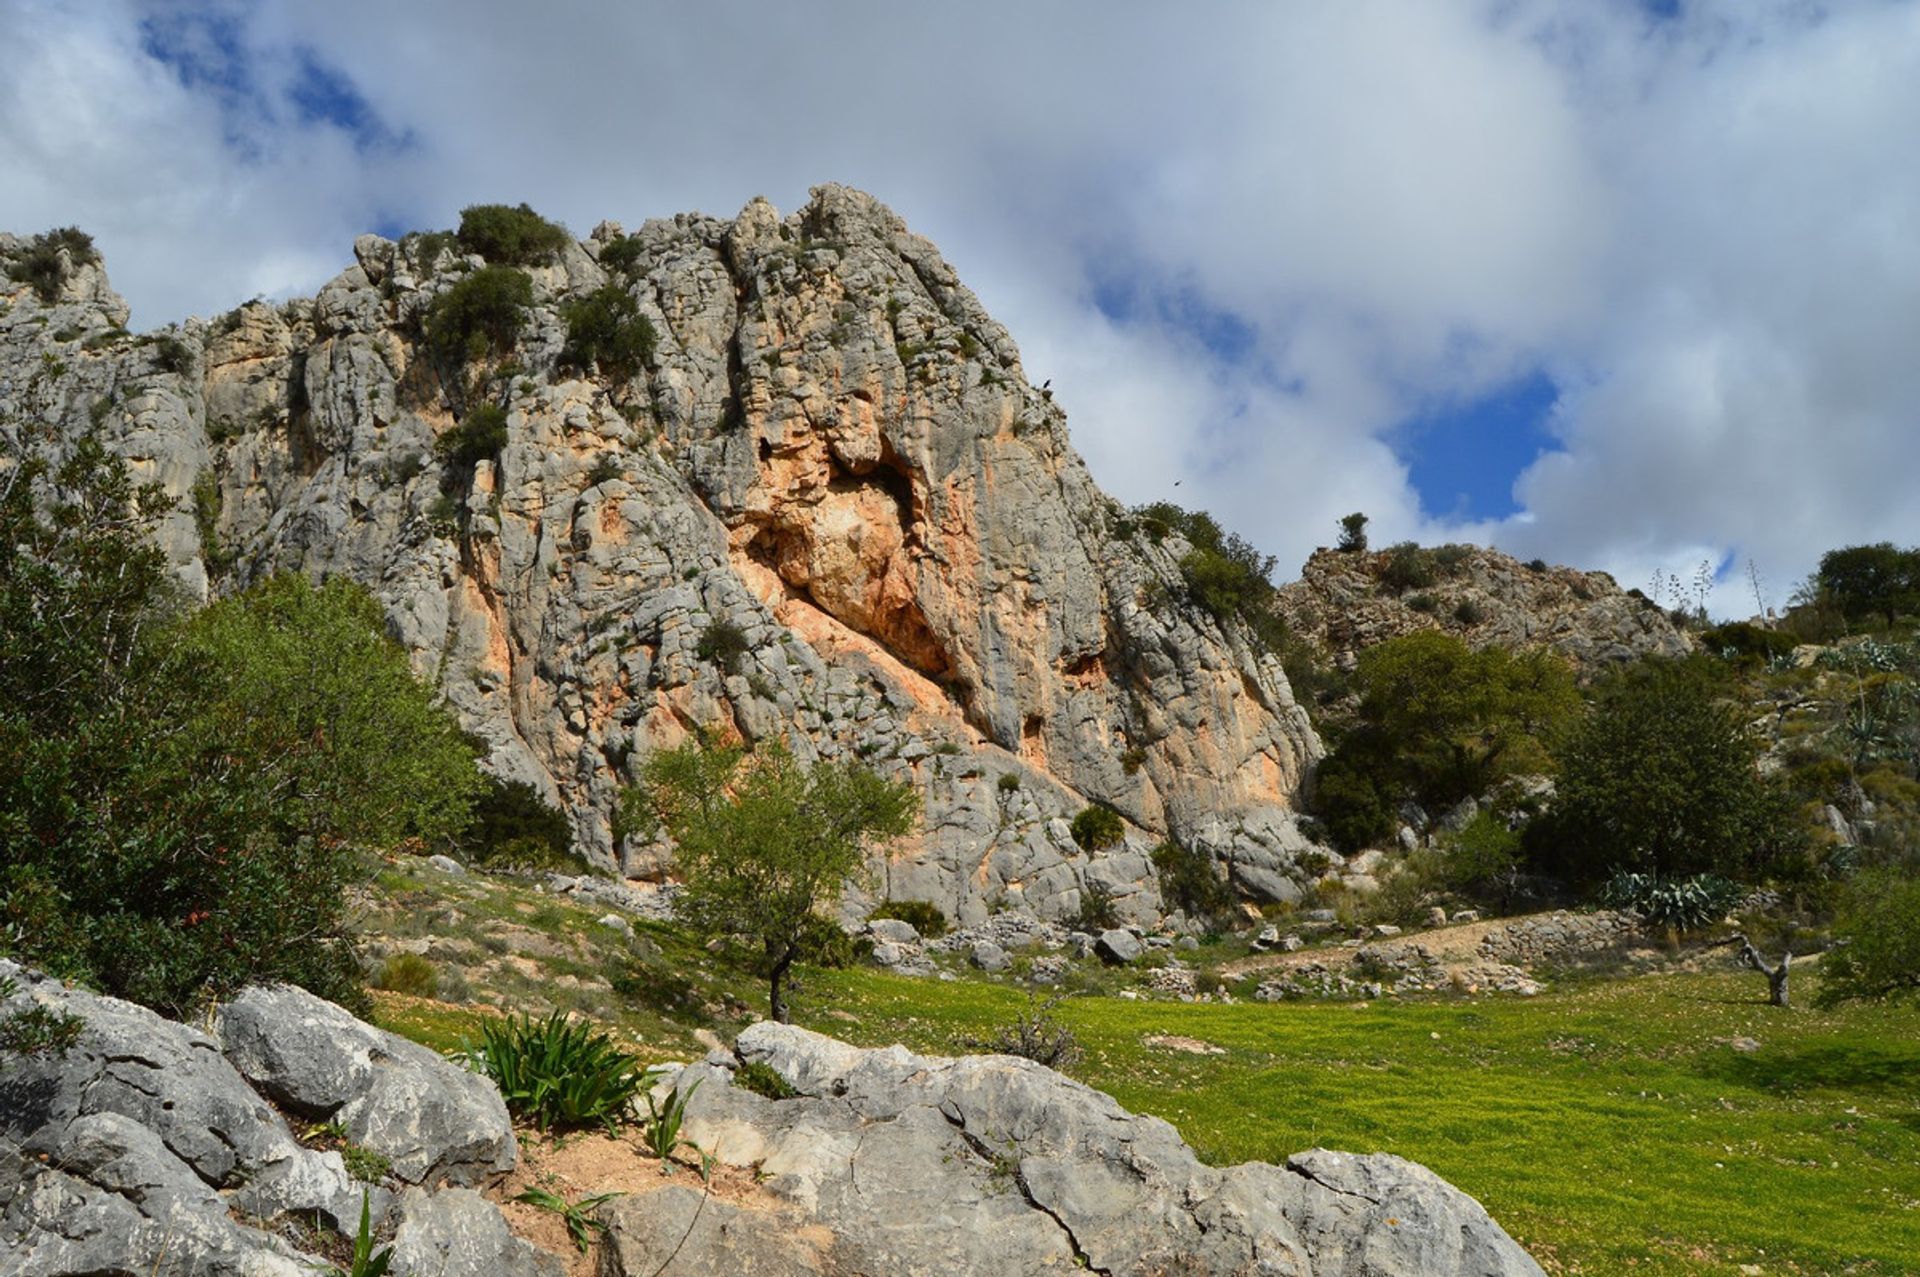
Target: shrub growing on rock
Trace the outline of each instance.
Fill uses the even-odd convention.
[[[915,900],[890,900],[882,903],[869,914],[870,919],[894,919],[908,923],[924,938],[935,939],[947,933],[950,924],[944,913],[931,902]]]
[[[1083,809],[1071,822],[1071,834],[1076,844],[1084,851],[1092,852],[1116,845],[1124,838],[1124,825],[1118,814],[1108,808],[1096,805]]]
[[[66,277],[66,261],[76,266],[96,263],[100,258],[90,236],[76,227],[68,226],[36,235],[27,249],[10,269],[11,276],[18,281],[30,284],[43,302],[55,302]],[[62,257],[63,249],[67,255],[64,262]]]
[[[1203,852],[1166,840],[1157,846],[1149,856],[1156,871],[1163,900],[1196,919],[1211,920],[1221,917],[1233,904],[1233,891],[1215,870],[1213,860]]]
[[[470,273],[433,300],[423,320],[428,344],[433,354],[451,368],[485,357],[504,355],[516,340],[532,300],[532,280],[521,270],[494,265]]]
[[[473,406],[452,430],[447,431],[435,441],[436,452],[446,461],[456,466],[471,467],[480,461],[497,458],[509,440],[506,411],[493,403],[481,403]]]
[[[543,218],[526,204],[515,206],[497,204],[475,205],[463,209],[457,237],[462,249],[479,255],[492,264],[511,266],[537,265],[551,261],[572,239],[566,228]]]
[[[611,283],[578,300],[568,303],[561,312],[567,327],[567,340],[560,357],[562,363],[584,370],[597,366],[603,374],[621,381],[631,378],[652,360],[658,339],[651,322],[639,312],[637,302],[626,289]]]

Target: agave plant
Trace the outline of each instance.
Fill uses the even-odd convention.
[[[1632,910],[1655,926],[1669,927],[1682,932],[1698,930],[1720,920],[1739,899],[1739,887],[1723,878],[1708,873],[1674,881],[1646,874],[1622,872],[1611,878],[1601,892],[1602,902],[1613,908]]]
[[[636,1058],[619,1049],[610,1036],[583,1023],[572,1023],[558,1010],[541,1021],[531,1015],[483,1024],[479,1044],[467,1046],[464,1055],[472,1068],[494,1081],[511,1113],[534,1123],[540,1131],[597,1125],[611,1132],[630,1116],[632,1103],[645,1084],[646,1071]]]

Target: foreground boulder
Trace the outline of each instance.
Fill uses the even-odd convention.
[[[61,1054],[0,1055],[0,1271],[11,1277],[135,1274],[139,1277],[305,1277],[332,1269],[304,1247],[320,1245],[315,1228],[347,1238],[358,1228],[363,1202],[377,1227],[395,1211],[394,1187],[510,1170],[518,1157],[504,1108],[491,1084],[412,1044],[403,1042],[300,990],[250,989],[228,1006],[218,1038],[123,1001],[94,995],[0,960],[0,1017],[38,1006],[82,1022],[78,1040]],[[399,1204],[394,1277],[559,1277],[559,1263],[510,1236],[496,1207],[463,1188],[436,1194],[410,1187]],[[391,1155],[395,1172],[377,1186],[350,1178],[341,1153],[304,1148],[275,1103],[299,1115],[341,1119],[365,1146]],[[466,1239],[458,1248],[437,1245],[454,1232]]]
[[[778,1102],[730,1085],[728,1062],[719,1056],[686,1071],[676,1085],[690,1097],[685,1133],[724,1163],[755,1167],[775,1201],[773,1217],[714,1209],[695,1226],[687,1202],[658,1212],[633,1201],[605,1212],[615,1272],[635,1271],[684,1240],[717,1271],[889,1275],[1019,1274],[1082,1269],[1111,1274],[1289,1274],[1295,1277],[1517,1277],[1542,1271],[1475,1201],[1421,1167],[1389,1155],[1357,1156],[1318,1149],[1295,1155],[1283,1166],[1252,1163],[1225,1169],[1206,1167],[1163,1120],[1129,1114],[1109,1097],[1030,1061],[998,1056],[951,1059],[917,1056],[900,1047],[863,1051],[801,1029],[767,1023],[747,1029],[735,1047],[737,1063],[765,1063],[802,1094]]]

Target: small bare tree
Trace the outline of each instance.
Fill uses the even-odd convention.
[[[1735,957],[1739,962],[1766,976],[1769,982],[1769,1003],[1782,1008],[1790,1006],[1788,982],[1793,955],[1790,948],[1784,952],[1778,964],[1770,966],[1744,933],[1738,933],[1721,943],[1728,945],[1739,945],[1739,950]]]

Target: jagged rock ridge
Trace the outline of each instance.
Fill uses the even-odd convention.
[[[1394,550],[1352,552],[1321,548],[1308,557],[1300,579],[1277,589],[1274,605],[1292,631],[1312,641],[1342,666],[1350,667],[1361,649],[1422,630],[1444,630],[1477,647],[1549,646],[1584,674],[1649,655],[1679,656],[1691,650],[1691,641],[1655,603],[1622,591],[1609,573],[1522,562],[1497,550],[1476,546],[1453,546],[1424,551],[1432,578],[1426,585],[1393,585]]]
[[[700,726],[727,725],[754,739],[785,733],[803,757],[855,756],[915,780],[925,799],[922,832],[884,866],[885,893],[931,900],[968,922],[1002,903],[1068,916],[1092,883],[1135,920],[1162,912],[1146,851],[1164,835],[1204,848],[1252,895],[1296,894],[1294,798],[1321,746],[1278,666],[1240,630],[1180,601],[1177,540],[1154,546],[1108,535],[1117,507],[1097,490],[1067,440],[1062,409],[1027,383],[1016,347],[929,244],[868,195],[828,185],[788,219],[757,199],[732,221],[690,214],[646,223],[628,240],[610,223],[530,273],[535,304],[512,355],[505,448],[454,480],[434,448],[456,425],[451,400],[422,344],[422,318],[434,299],[479,263],[431,237],[356,240],[355,263],[308,301],[248,304],[216,322],[189,321],[166,341],[125,334],[125,308],[95,266],[71,270],[54,303],[13,285],[0,312],[0,413],[99,434],[181,501],[160,534],[187,582],[202,592],[230,589],[277,569],[346,574],[372,587],[417,664],[488,746],[494,772],[534,784],[568,811],[580,846],[638,877],[665,871],[662,848],[612,845],[609,815],[633,759]],[[628,291],[660,336],[651,364],[623,383],[561,367],[564,305],[612,281]],[[1113,806],[1130,824],[1123,845],[1087,856],[1071,840],[1066,820],[1091,801]],[[716,624],[737,628],[745,650],[716,653],[700,641]],[[617,272],[598,260],[617,241],[635,260]]]

